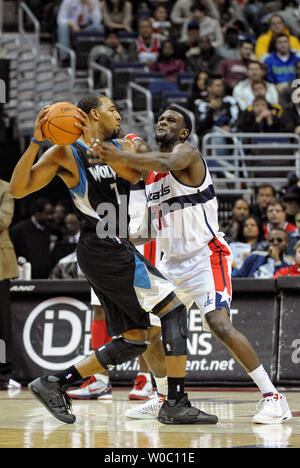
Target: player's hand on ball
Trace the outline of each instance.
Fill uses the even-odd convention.
[[[42,129],[42,125],[47,119],[47,114],[50,106],[48,105],[47,105],[40,111],[35,122],[34,127],[34,133],[33,137],[38,141],[43,141],[46,139],[43,133]]]

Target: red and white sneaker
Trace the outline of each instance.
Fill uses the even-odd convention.
[[[67,393],[69,397],[73,399],[86,400],[112,400],[112,388],[110,382],[107,384],[99,378],[96,379],[95,376],[91,376],[90,379],[83,383],[77,390],[69,391]]]
[[[152,381],[147,380],[146,376],[142,374],[138,374],[135,381],[134,385],[131,391],[129,392],[128,397],[131,400],[148,400],[151,395],[153,391]]]
[[[292,414],[289,408],[289,406],[285,395],[276,393],[268,393],[270,394],[265,394],[258,404],[256,408],[260,411],[253,417],[252,422],[258,424],[281,424],[282,422],[292,418]]]
[[[132,408],[128,408],[125,413],[126,417],[134,419],[157,419],[159,411],[162,405],[166,399],[166,395],[157,394],[152,396],[145,404],[137,405]]]

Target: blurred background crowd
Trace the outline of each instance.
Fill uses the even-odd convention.
[[[161,72],[170,86],[178,89],[178,73],[189,72],[194,75],[184,105],[195,115],[195,128],[200,145],[204,135],[210,132],[300,133],[300,95],[294,94],[300,84],[300,12],[298,0],[273,1],[259,0],[178,0],[174,1],[98,0],[27,0],[26,3],[39,20],[43,37],[51,44],[59,43],[80,53],[76,44],[76,33],[87,32],[104,36],[100,44],[91,44],[87,57],[110,69],[118,62],[142,62],[149,72]],[[233,277],[269,278],[279,274],[300,275],[300,180],[292,170],[282,188],[265,182],[255,187],[250,202],[236,197],[232,210],[227,219],[220,219],[221,228],[233,251]],[[60,181],[55,181],[38,194],[17,202],[9,217],[2,221],[4,214],[0,206],[0,226],[8,230],[19,264],[19,273],[26,276],[26,263],[30,263],[32,278],[80,278],[74,255],[80,232],[80,224],[72,210],[66,191]],[[69,57],[62,49],[59,56],[61,66],[69,66]],[[120,39],[130,33],[134,39],[126,44]],[[9,169],[3,178],[9,180]],[[8,145],[9,133],[3,144]]]

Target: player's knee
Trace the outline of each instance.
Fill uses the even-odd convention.
[[[104,369],[108,370],[117,365],[129,361],[142,354],[146,351],[148,342],[144,341],[136,341],[130,340],[123,337],[112,340],[100,348],[95,352],[96,357]]]
[[[155,326],[151,326],[151,327],[149,330],[148,340],[149,340],[151,344],[155,342],[158,342],[161,338],[161,331],[162,331],[161,327]]]
[[[231,337],[235,330],[234,329],[228,316],[223,315],[218,311],[214,311],[206,314],[206,320],[208,324],[213,335],[217,337],[220,341],[224,342],[228,341]]]
[[[105,314],[104,308],[101,306],[97,305],[93,305],[93,319],[99,321],[104,321],[106,319]]]
[[[187,337],[188,333],[187,324],[187,311],[185,306],[181,303],[176,307],[165,315],[161,316],[162,334],[162,338],[164,350],[166,356],[183,356],[187,354]]]
[[[132,329],[122,333],[123,338],[134,341],[149,341],[149,330],[147,329]]]

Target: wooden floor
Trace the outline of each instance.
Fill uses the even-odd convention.
[[[128,401],[128,389],[114,389],[112,401],[97,401],[73,402],[73,410],[77,418],[75,425],[62,424],[55,419],[25,389],[18,392],[0,391],[0,448],[111,448],[115,449],[120,448],[183,448],[187,449],[210,448],[256,447],[275,448],[300,448],[300,389],[289,389],[286,393],[294,418],[281,425],[254,425],[250,422],[261,394],[251,389],[205,389],[201,391],[190,390],[189,395],[192,403],[207,412],[219,415],[219,423],[214,426],[170,426],[161,424],[156,420],[141,421],[124,418],[124,412],[128,406],[137,403]]]

